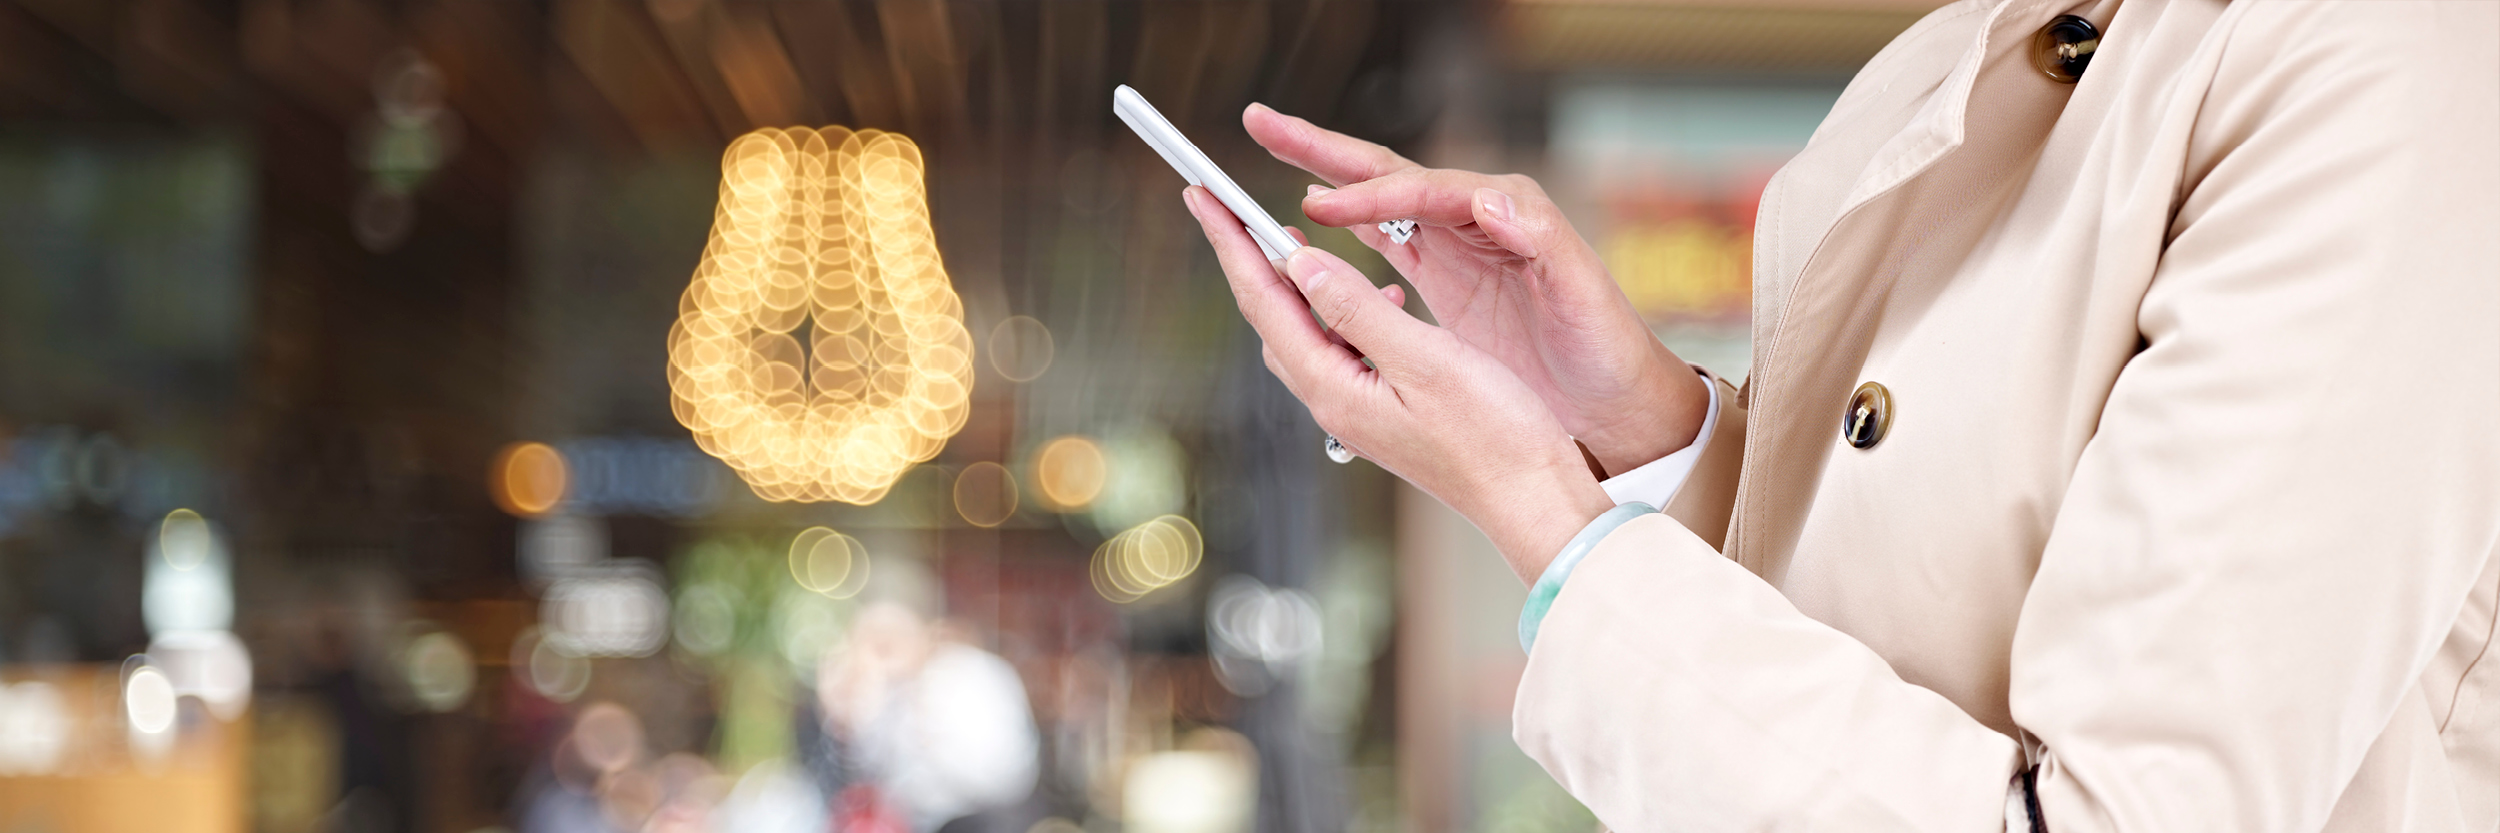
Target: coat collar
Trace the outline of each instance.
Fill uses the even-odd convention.
[[[1890,137],[1858,177],[1839,208],[1842,215],[1922,173],[1965,143],[1972,92],[1990,58],[2026,52],[2033,32],[2052,15],[2043,10],[2061,0],[1972,0],[1939,9],[1939,16],[1953,11],[1955,18],[1975,18],[1959,55],[1953,60],[1946,75],[1924,98],[1910,123]],[[2016,54],[2014,63],[2027,66],[2028,54]],[[1894,86],[1889,79],[1880,90]]]
[[[2100,23],[2111,19],[2119,0],[1964,0],[1934,12],[1883,50],[1850,85],[1808,147],[1776,176],[1765,197],[1757,229],[1754,364],[1743,398],[1749,410],[1745,467],[1727,546],[1729,554],[1768,578],[1783,572],[1812,494],[1836,442],[1841,402],[1857,382],[1873,339],[1886,314],[1939,290],[1958,259],[2023,180],[2021,173],[2054,125],[2074,87],[2049,81],[2034,68],[2029,51],[2033,34],[2058,14],[2079,13]]]

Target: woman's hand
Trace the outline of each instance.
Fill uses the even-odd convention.
[[[1263,339],[1266,364],[1311,411],[1320,425],[1353,450],[1461,512],[1492,540],[1524,581],[1533,581],[1574,534],[1613,504],[1591,476],[1563,427],[1529,387],[1493,357],[1453,334],[1410,316],[1342,259],[1305,245],[1288,256],[1281,276],[1234,216],[1203,188],[1192,186],[1183,195],[1214,247],[1241,310]]]
[[[1249,134],[1281,160],[1301,167],[1337,187],[1334,191],[1314,186],[1303,207],[1307,217],[1326,226],[1349,227],[1411,282],[1440,324],[1508,367],[1543,400],[1567,431],[1585,445],[1606,474],[1619,474],[1691,444],[1708,412],[1708,385],[1650,333],[1597,257],[1532,179],[1423,168],[1386,149],[1253,104],[1243,115]],[[1376,223],[1409,218],[1418,221],[1417,235],[1405,245],[1390,243]]]

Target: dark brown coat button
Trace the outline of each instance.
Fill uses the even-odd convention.
[[[1887,389],[1879,383],[1867,382],[1857,388],[1846,407],[1842,421],[1842,439],[1856,449],[1868,449],[1879,443],[1888,431],[1892,413]]]
[[[2095,26],[2083,17],[2064,15],[2053,20],[2036,35],[2034,41],[2035,64],[2050,78],[2061,83],[2072,84],[2077,82],[2088,66],[2098,45],[2100,34]]]

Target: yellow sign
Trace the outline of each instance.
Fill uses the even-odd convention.
[[[875,503],[909,467],[932,458],[967,419],[974,349],[930,228],[921,152],[901,134],[830,128],[760,129],[733,142],[727,151],[712,234],[669,337],[672,408],[703,450],[729,463],[759,495],[769,500]]]
[[[1634,307],[1650,321],[1720,320],[1742,322],[1749,315],[1752,236],[1741,229],[1694,219],[1681,219],[1663,223],[1634,225],[1611,234],[1603,256]]]

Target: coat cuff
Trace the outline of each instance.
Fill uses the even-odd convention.
[[[1523,651],[1531,650],[1540,624],[1574,568],[1614,530],[1632,519],[1659,511],[1654,507],[1642,502],[1626,502],[1598,516],[1573,537],[1549,564],[1532,587],[1521,613],[1518,628]]]

